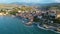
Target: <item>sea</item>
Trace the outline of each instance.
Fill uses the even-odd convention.
[[[49,30],[45,30],[41,29],[34,25],[30,27],[29,25],[28,27],[25,25],[24,24],[27,20],[24,21],[20,18],[9,16],[0,16],[0,34],[59,34],[57,33]]]

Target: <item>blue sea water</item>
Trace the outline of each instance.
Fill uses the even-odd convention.
[[[36,26],[30,27],[26,27],[23,23],[21,19],[15,18],[8,16],[0,16],[0,34],[57,34],[57,33],[50,31],[40,29]]]

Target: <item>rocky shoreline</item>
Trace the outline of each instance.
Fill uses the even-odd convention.
[[[52,31],[56,33],[60,33],[60,32],[57,27],[51,26],[52,25],[40,24],[35,22],[29,21],[27,23],[23,23],[27,26],[30,26],[34,24],[37,24],[37,27],[44,30],[48,30]],[[24,19],[26,19],[25,17]]]
[[[50,26],[45,26],[38,24],[37,23],[37,27],[44,30],[48,30],[52,31],[56,33],[59,33],[60,34],[60,31],[55,27],[52,26],[48,27]]]
[[[37,26],[39,28],[46,30],[50,30],[55,32],[60,33],[60,23],[58,27],[58,24],[55,24],[53,20],[54,19],[56,18],[56,13],[54,11],[50,11],[42,12],[38,11],[40,12],[34,12],[36,13],[32,12],[33,13],[29,12],[21,13],[21,12],[16,15],[25,19],[26,19],[30,20],[26,23],[24,23],[25,25],[30,26],[34,24],[34,21],[36,23],[38,24]],[[40,26],[39,24],[41,23],[41,24]],[[36,22],[40,22],[40,23],[39,23]]]

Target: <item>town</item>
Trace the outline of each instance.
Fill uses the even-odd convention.
[[[9,8],[4,8],[0,9],[0,16],[12,15],[17,17],[21,17],[29,20],[29,22],[27,23],[25,23],[25,25],[30,26],[34,24],[37,24],[37,27],[42,29],[49,30],[59,33],[60,33],[60,10],[58,9],[55,8],[57,7],[50,8],[49,10],[43,9],[45,8],[41,9],[43,8],[37,9],[39,7],[35,7],[25,6],[19,6],[21,7],[16,7],[8,9]]]

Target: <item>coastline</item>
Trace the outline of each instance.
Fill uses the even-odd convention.
[[[55,31],[52,29],[47,29],[43,27],[42,27],[38,24],[37,23],[37,27],[44,30],[49,30],[54,32],[60,34],[60,32],[56,31]]]
[[[38,25],[37,23],[37,27],[44,30],[48,30],[52,31],[56,33],[60,33],[60,32],[55,31],[53,30],[47,29],[43,27],[40,27],[39,23]],[[33,23],[32,25],[26,25],[25,23],[23,24],[27,27],[33,27]],[[10,16],[11,16],[11,15],[10,14]],[[16,16],[15,15],[15,17],[16,17]]]
[[[24,23],[23,24],[27,27],[33,27],[33,25],[34,23],[30,21],[26,23],[23,21]],[[44,30],[48,30],[52,31],[56,33],[59,33],[60,34],[60,32],[55,31],[51,29],[48,29],[47,27],[47,29],[43,27],[39,26],[38,22],[37,25],[37,27]],[[23,18],[23,17],[22,16],[22,18]],[[24,19],[25,19],[25,18],[24,17]]]
[[[42,27],[38,24],[37,23],[37,27],[44,30],[48,30],[52,31],[56,33],[60,33],[60,32],[52,30],[53,29],[47,29],[42,26]],[[33,22],[30,21],[26,23],[24,21],[24,24],[25,26],[29,27],[33,26]],[[4,15],[7,16],[17,17],[18,16],[12,15]],[[4,16],[3,14],[2,16]],[[20,17],[20,16],[19,15],[19,17]],[[22,18],[23,18],[23,17],[22,16]],[[24,17],[24,19],[25,19],[25,18]]]

